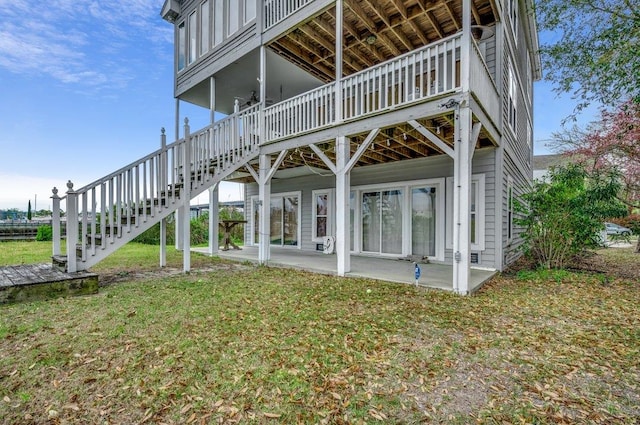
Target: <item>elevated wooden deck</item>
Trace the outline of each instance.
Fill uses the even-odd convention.
[[[66,273],[49,264],[31,264],[29,265],[21,265],[0,267],[0,304],[5,304],[50,299],[67,296],[94,294],[98,292],[98,274],[84,272]]]

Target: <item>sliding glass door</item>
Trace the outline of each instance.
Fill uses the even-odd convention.
[[[402,190],[394,189],[395,190],[371,191],[362,192],[362,201],[361,205],[362,217],[362,251],[387,254],[402,254],[402,207],[403,197]]]
[[[299,192],[294,194],[272,195],[270,203],[270,231],[268,235],[270,244],[276,246],[300,246],[299,235],[300,211],[299,205],[300,199]],[[258,245],[261,235],[261,231],[259,227],[259,222],[260,214],[258,198],[254,196],[252,200],[253,210],[252,218],[253,236],[253,243]]]

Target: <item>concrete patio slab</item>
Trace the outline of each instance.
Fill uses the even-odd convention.
[[[407,284],[415,284],[414,273],[414,263],[403,259],[361,256],[351,255],[351,271],[346,276],[353,277],[360,277]],[[335,254],[325,254],[321,252],[309,251],[288,248],[272,247],[268,266],[293,268],[322,274],[337,275],[337,262]],[[452,265],[429,263],[420,265],[422,271],[419,285],[427,287],[452,291],[453,270]],[[258,247],[244,247],[240,250],[219,251],[217,255],[221,258],[238,261],[248,261],[258,264]],[[470,277],[470,291],[474,292],[498,272],[497,271],[471,268]],[[207,254],[208,248],[192,248],[192,251]]]

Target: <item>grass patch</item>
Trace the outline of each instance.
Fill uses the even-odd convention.
[[[133,280],[102,288],[96,296],[4,306],[0,318],[0,423],[193,423],[419,423],[634,423],[640,415],[639,372],[640,330],[638,281],[612,278],[604,284],[596,274],[536,272],[498,278],[471,297],[364,279],[346,279],[275,268],[235,265],[195,254],[192,258],[213,271]],[[104,271],[157,267],[157,250],[132,245],[103,264]]]

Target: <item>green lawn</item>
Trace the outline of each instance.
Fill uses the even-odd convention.
[[[502,276],[471,297],[370,280],[337,278],[295,271],[231,263],[194,255],[210,271],[129,281],[101,288],[99,295],[0,307],[0,423],[327,423],[636,423],[640,417],[639,367],[640,336],[639,281],[565,272],[525,272]],[[156,267],[157,248],[132,245],[100,267],[104,273]],[[7,262],[6,245],[0,245],[0,262]],[[638,260],[628,249],[628,261]]]

